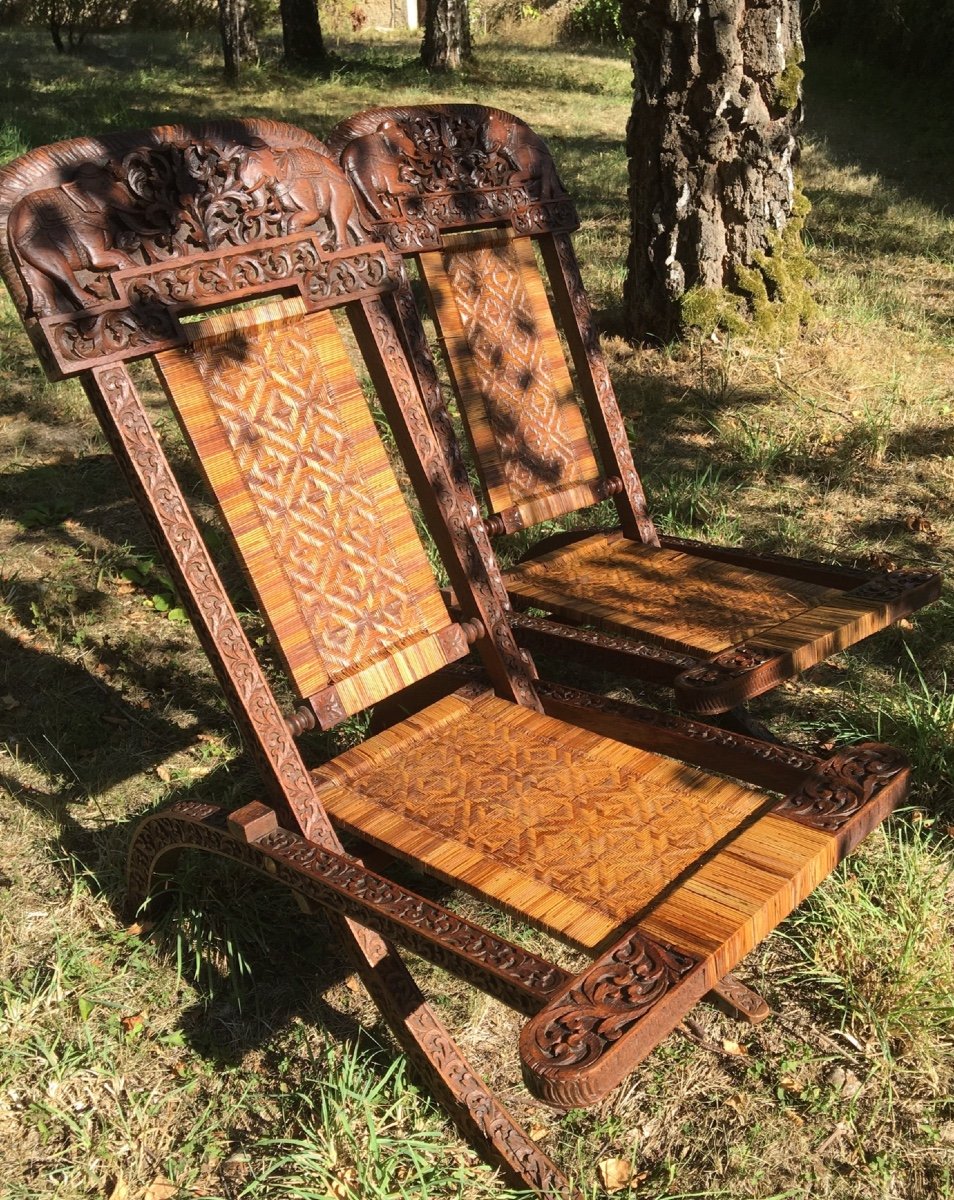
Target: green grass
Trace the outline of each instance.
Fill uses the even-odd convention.
[[[414,1084],[403,1060],[317,919],[303,919],[288,896],[221,864],[186,863],[169,917],[148,931],[128,930],[120,917],[125,847],[136,815],[175,796],[239,804],[260,789],[213,678],[176,603],[141,520],[76,385],[47,385],[7,299],[0,303],[0,771],[5,859],[0,880],[0,1191],[18,1200],[141,1199],[173,1186],[181,1197],[509,1197]],[[289,75],[268,57],[232,94],[222,87],[211,42],[150,35],[102,37],[82,55],[56,57],[44,33],[0,32],[0,157],[81,133],[222,115],[279,116],[319,133],[368,103],[474,98],[518,112],[548,137],[583,219],[576,241],[654,511],[667,531],[819,557],[930,563],[951,571],[954,540],[954,223],[943,207],[954,160],[929,94],[822,55],[808,64],[809,124],[804,170],[820,314],[800,342],[702,339],[660,352],[634,351],[616,337],[627,238],[623,136],[629,105],[630,65],[612,52],[557,51],[543,44],[494,49],[454,80],[425,78],[411,43],[342,44],[327,76]],[[596,1110],[562,1114],[533,1103],[519,1085],[515,1015],[416,963],[415,971],[472,1056],[535,1136],[596,1196],[600,1161],[628,1159],[639,1196],[938,1200],[953,1193],[951,869],[954,820],[953,599],[779,690],[759,711],[807,742],[883,736],[909,753],[917,769],[910,810],[873,838],[742,969],[777,1010],[770,1022],[750,1031],[703,1007],[694,1015],[704,1037],[675,1033]],[[355,725],[325,738],[315,752],[329,754],[362,734]],[[508,923],[507,935],[534,944],[539,935]],[[723,1039],[743,1043],[745,1055],[719,1053]]]

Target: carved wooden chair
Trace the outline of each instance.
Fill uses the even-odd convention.
[[[341,123],[328,138],[355,188],[366,221],[383,243],[416,261],[486,501],[486,530],[492,535],[511,533],[612,498],[620,524],[609,532],[586,530],[543,537],[504,578],[514,608],[543,610],[548,619],[518,614],[511,621],[521,643],[535,652],[579,656],[673,686],[679,706],[696,714],[721,714],[938,597],[940,576],[928,570],[866,571],[714,546],[658,534],[649,513],[569,237],[579,222],[544,142],[522,120],[501,111],[473,105],[370,109]],[[458,454],[450,424],[440,420],[441,402],[429,354],[404,292],[404,315],[422,385],[450,461]]]
[[[386,299],[401,285],[401,259],[382,244],[364,244],[348,183],[321,143],[288,125],[249,121],[169,127],[67,142],[31,152],[0,171],[0,271],[51,378],[79,378],[143,512],[262,775],[267,799],[228,814],[208,804],[180,801],[145,817],[132,835],[128,902],[137,910],[183,847],[224,856],[290,887],[308,905],[325,909],[370,993],[433,1092],[490,1159],[545,1197],[574,1195],[567,1181],[488,1090],[423,997],[394,946],[407,947],[526,1014],[519,1046],[527,1085],[549,1104],[594,1103],[618,1082],[906,793],[908,768],[891,748],[868,743],[826,759],[538,681],[506,624],[506,600],[472,496],[446,469]],[[284,712],[245,633],[129,368],[140,359],[152,364],[227,530],[299,702]],[[341,847],[342,830],[380,849],[375,863],[405,860],[587,951],[591,964],[575,975],[422,897]],[[344,309],[376,386],[392,408],[397,439],[425,506],[462,609],[461,621],[449,617],[331,312]],[[407,718],[329,762],[308,765],[295,738],[316,725],[326,728],[414,683],[436,696]],[[441,669],[464,655],[477,645],[491,681],[448,685]]]

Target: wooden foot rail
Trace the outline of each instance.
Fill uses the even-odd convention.
[[[364,867],[358,860],[319,845],[277,825],[274,811],[260,804],[249,805],[227,819],[221,808],[185,801],[146,817],[137,828],[128,858],[129,910],[135,913],[148,896],[163,857],[183,848],[198,849],[237,861],[285,885],[320,907],[356,920],[526,1014],[536,1013],[570,977],[563,969],[458,916]],[[247,839],[237,828],[254,816],[260,826]]]
[[[343,855],[331,852],[275,824],[273,811],[256,803],[227,819],[223,809],[208,805],[184,801],[146,817],[135,830],[129,853],[127,906],[134,914],[150,896],[154,878],[166,859],[185,849],[196,849],[232,859],[290,887],[307,901],[328,910],[365,986],[430,1094],[440,1101],[461,1132],[515,1187],[528,1188],[545,1200],[582,1200],[582,1196],[524,1131],[468,1062],[449,1031],[435,1014],[396,953],[377,931],[396,932],[410,949],[495,994],[523,1012],[534,1011],[570,977],[559,968],[398,887]],[[242,835],[242,826],[253,828],[249,841]],[[363,923],[349,919],[357,911]],[[494,977],[500,987],[485,985]]]

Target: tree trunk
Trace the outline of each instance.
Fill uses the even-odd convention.
[[[223,52],[225,78],[228,83],[233,84],[237,82],[240,73],[241,63],[240,14],[240,0],[218,0],[220,33]]]
[[[451,70],[459,68],[464,61],[471,58],[472,52],[470,33],[468,0],[427,0],[425,15],[425,25],[421,53],[422,64],[429,70]]]
[[[728,291],[745,294],[751,305],[778,300],[786,226],[797,216],[788,234],[797,240],[801,222],[796,199],[793,171],[798,151],[796,136],[801,118],[801,45],[798,0],[622,0],[622,26],[633,47],[634,103],[627,133],[631,238],[624,302],[627,332],[634,339],[668,342],[685,330],[685,295],[720,297]]]
[[[316,0],[280,0],[280,12],[282,25],[284,56],[288,64],[318,64],[326,57]]]
[[[257,61],[258,53],[253,14],[246,0],[218,0],[219,20],[224,62],[224,72],[226,81],[232,84],[237,83],[244,61]]]

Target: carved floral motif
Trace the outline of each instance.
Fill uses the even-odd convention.
[[[578,220],[545,144],[524,122],[502,111],[472,104],[370,110],[344,123],[332,135],[332,144],[340,148],[340,160],[359,197],[367,221],[393,250],[404,252],[440,245],[443,230],[509,220],[523,234],[576,228]]]
[[[807,779],[800,788],[783,799],[774,810],[781,815],[828,832],[836,832],[843,826],[881,791],[895,781],[909,767],[906,759],[891,747],[876,743],[865,743],[838,753]]]
[[[851,598],[887,603],[900,599],[908,592],[918,588],[932,581],[940,581],[937,573],[928,569],[902,568],[883,573],[873,578],[866,583],[850,592]]]
[[[731,680],[739,678],[779,657],[779,652],[774,650],[765,650],[752,646],[741,645],[722,652],[705,664],[685,672],[679,682],[698,688],[718,687]]]
[[[653,1010],[701,964],[695,957],[656,942],[634,929],[595,962],[589,970],[577,978],[528,1024],[521,1039],[521,1052],[529,1085],[558,1094],[562,1088],[588,1090],[587,1079],[623,1038],[639,1037],[640,1027],[651,1022]],[[644,1051],[658,1040],[650,1034],[645,1041]],[[594,1096],[605,1090],[598,1083],[593,1086]],[[631,1056],[635,1062],[640,1053],[634,1049]],[[616,1070],[607,1063],[607,1068],[615,1078]],[[591,1068],[582,1077],[582,1068]]]

